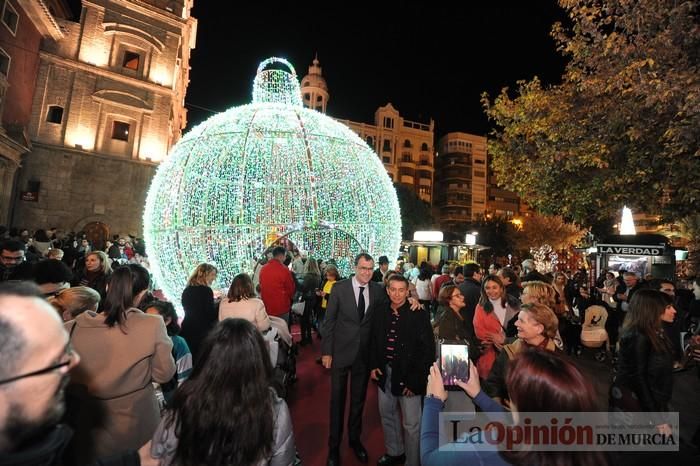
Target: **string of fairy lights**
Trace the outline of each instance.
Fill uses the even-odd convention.
[[[318,112],[303,108],[299,83],[293,67],[285,59],[271,58],[261,63],[254,81],[253,102],[213,116],[187,133],[173,148],[168,158],[159,166],[148,193],[144,215],[144,233],[155,280],[169,298],[178,303],[190,272],[202,261],[217,265],[219,272],[216,288],[227,288],[235,275],[242,272],[252,273],[258,260],[268,248],[286,239],[315,259],[334,259],[345,276],[350,273],[354,256],[361,251],[394,257],[400,245],[401,219],[395,190],[377,155],[349,128]]]

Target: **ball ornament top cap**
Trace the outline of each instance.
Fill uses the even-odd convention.
[[[284,58],[272,57],[260,63],[253,85],[253,103],[277,103],[290,105],[298,107],[303,107],[302,95],[295,68]],[[288,71],[276,68],[267,68],[274,65],[288,67]]]

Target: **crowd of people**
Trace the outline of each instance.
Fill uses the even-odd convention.
[[[655,430],[665,435],[673,434],[669,413],[674,370],[685,369],[700,358],[700,279],[692,282],[692,290],[677,289],[671,281],[608,271],[591,280],[584,271],[541,274],[530,259],[515,267],[493,265],[486,270],[476,263],[390,267],[390,259],[361,253],[354,260],[354,273],[344,280],[332,259],[320,260],[277,245],[254,274],[236,274],[223,296],[211,288],[219,272],[213,264],[197,264],[176,304],[155,296],[142,240],[120,236],[96,251],[81,234],[60,238],[51,230],[2,232],[0,244],[0,464],[99,465],[299,464],[292,419],[278,376],[282,347],[289,353],[320,339],[318,361],[330,378],[328,466],[339,465],[345,425],[350,450],[362,464],[370,460],[361,435],[369,381],[378,387],[378,407],[386,452],[377,461],[378,465],[509,464],[605,464],[614,460],[598,452],[530,452],[522,456],[499,450],[444,452],[438,446],[438,417],[448,398],[435,357],[441,341],[468,344],[469,363],[460,360],[460,376],[449,379],[463,389],[450,395],[452,400],[471,401],[484,412],[592,411],[653,412]],[[596,359],[609,362],[614,371],[608,406],[600,406],[591,383],[578,368],[575,360],[590,348],[582,332],[596,325],[605,335],[605,344],[594,349]],[[295,343],[290,328],[298,321],[301,338]],[[184,318],[180,321],[174,305],[183,308]]]

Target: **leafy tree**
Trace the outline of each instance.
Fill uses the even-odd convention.
[[[670,237],[677,236],[685,240],[688,251],[687,267],[686,274],[690,277],[698,276],[700,273],[700,213],[695,213],[680,220],[677,224],[678,230],[663,233]]]
[[[681,233],[688,241],[686,246],[688,250],[688,268],[687,272],[689,276],[693,276],[697,277],[700,272],[700,214],[697,213],[686,217],[679,222]]]
[[[569,249],[579,243],[587,235],[587,230],[575,224],[566,222],[561,216],[548,216],[535,214],[526,218],[515,240],[518,248],[528,250],[534,257],[538,270],[545,272],[553,271],[553,255],[560,251]]]
[[[466,232],[474,231],[478,231],[477,241],[480,245],[489,246],[491,249],[485,252],[494,257],[502,257],[515,252],[515,246],[516,230],[513,224],[507,219],[503,217],[499,217],[487,218],[483,217],[469,223]]]
[[[544,87],[538,79],[519,81],[514,95],[506,88],[492,101],[486,93],[481,97],[486,113],[497,126],[488,145],[496,175],[502,185],[517,192],[535,209],[547,214],[557,214],[587,226],[615,217],[623,204],[651,214],[660,214],[668,221],[678,220],[696,211],[700,205],[700,130],[700,36],[698,0],[560,0],[558,4],[569,13],[571,28],[556,23],[552,32],[560,51],[570,59],[560,85]]]
[[[576,245],[586,236],[587,230],[575,224],[567,222],[560,216],[548,216],[535,213],[524,220],[522,228],[518,232],[515,241],[518,248],[524,250],[528,250],[539,247],[545,244],[551,246],[553,250],[564,250]]]
[[[429,229],[433,226],[434,221],[429,204],[419,198],[414,191],[401,184],[395,183],[394,186],[396,190],[402,219],[402,238],[409,240],[413,238],[413,232],[424,229]]]

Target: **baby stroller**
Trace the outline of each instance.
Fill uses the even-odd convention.
[[[297,378],[296,373],[296,361],[297,349],[294,345],[286,327],[286,322],[280,319],[270,316],[272,327],[263,336],[264,340],[269,344],[269,351],[273,368],[273,387],[277,393],[281,398],[285,398],[289,387],[296,382]]]
[[[595,359],[599,361],[605,360],[606,356],[610,351],[610,346],[609,337],[605,327],[608,316],[607,310],[603,306],[597,305],[592,305],[585,310],[585,317],[580,336],[581,343],[584,347],[599,350],[595,355]],[[600,349],[604,347],[604,351]]]

